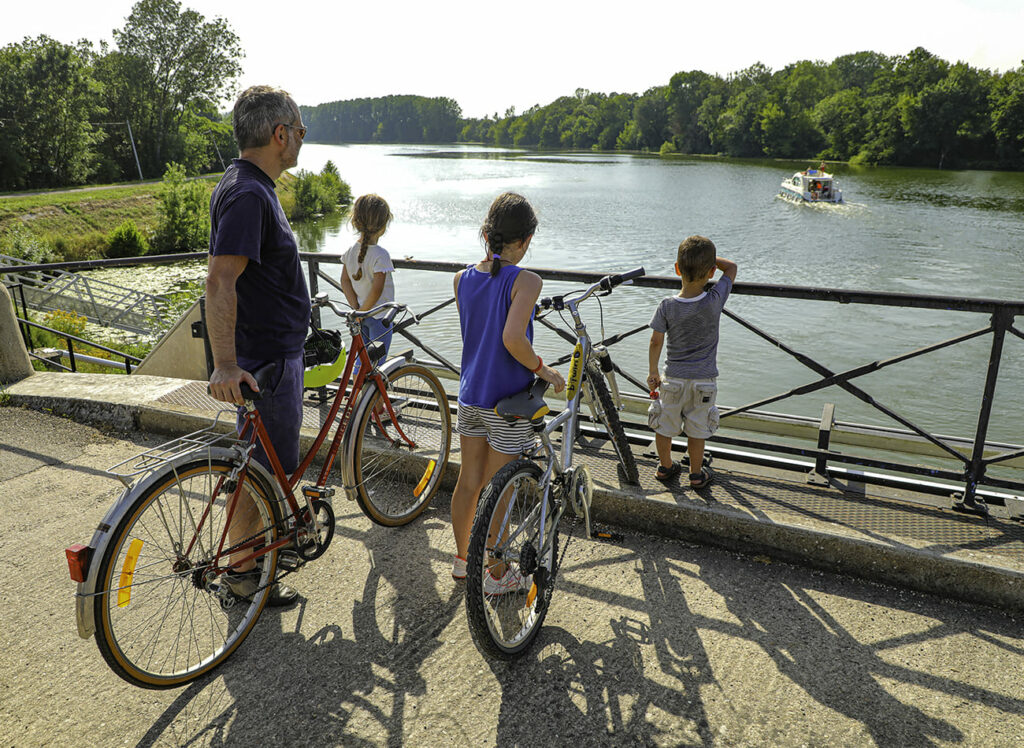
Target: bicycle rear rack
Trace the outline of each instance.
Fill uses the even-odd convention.
[[[221,416],[225,414],[235,415],[234,409],[226,409],[219,412],[214,422],[209,426],[141,452],[109,468],[104,472],[118,479],[129,489],[134,483],[132,479],[161,467],[168,466],[183,457],[205,451],[207,458],[210,458],[210,449],[215,446],[245,448],[249,446],[238,439],[232,423],[230,431],[224,431],[220,424]]]

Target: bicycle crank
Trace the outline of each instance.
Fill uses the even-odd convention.
[[[311,502],[311,506],[313,514],[312,522],[296,527],[294,534],[295,551],[299,557],[305,561],[313,560],[322,556],[329,546],[335,532],[335,517],[331,505],[323,500],[318,499]]]

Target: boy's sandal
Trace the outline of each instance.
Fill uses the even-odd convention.
[[[697,490],[703,489],[712,483],[714,477],[710,467],[704,466],[699,473],[689,473],[690,488]]]
[[[674,462],[668,469],[659,464],[655,477],[658,480],[662,482],[666,482],[674,478],[680,474],[682,469],[680,464]]]

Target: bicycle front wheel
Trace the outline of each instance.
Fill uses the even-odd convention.
[[[270,489],[256,476],[248,474],[234,511],[235,525],[244,518],[245,525],[228,538],[226,523],[231,494],[227,479],[234,465],[226,461],[200,459],[169,470],[136,500],[116,529],[101,558],[95,603],[96,639],[104,659],[119,676],[136,685],[149,688],[175,688],[206,673],[227,659],[250,633],[266,603],[269,583],[274,579],[277,551],[273,551],[257,559],[256,592],[250,598],[237,598],[223,588],[211,568],[223,540],[223,551],[246,542],[253,551],[277,538],[278,511]],[[222,555],[220,566],[226,566],[229,560]]]
[[[540,467],[528,460],[520,459],[502,466],[483,492],[471,533],[467,562],[467,588],[466,593],[468,624],[475,643],[483,654],[500,659],[511,659],[525,651],[539,632],[550,604],[554,571],[540,567],[545,538],[540,537],[542,492]],[[544,532],[552,539],[550,547],[557,553],[557,524],[549,503]]]
[[[592,400],[596,405],[599,419],[605,427],[620,463],[625,481],[631,484],[637,484],[639,480],[639,472],[635,461],[635,457],[630,446],[610,392],[603,375],[598,366],[592,366],[587,369],[586,383],[590,390]]]
[[[451,418],[445,391],[437,377],[426,367],[411,363],[401,366],[388,376],[386,391],[395,419],[388,411],[375,381],[370,381],[369,400],[354,431],[353,470],[358,504],[364,513],[378,524],[392,527],[408,524],[425,510],[440,484],[449,456],[451,437]]]

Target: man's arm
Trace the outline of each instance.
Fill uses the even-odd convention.
[[[207,330],[214,362],[214,370],[210,378],[210,392],[215,399],[240,405],[244,402],[239,385],[244,381],[255,390],[259,390],[253,377],[237,365],[235,346],[235,331],[237,312],[236,282],[248,263],[248,257],[236,255],[218,255],[210,257],[206,285],[206,316]]]

